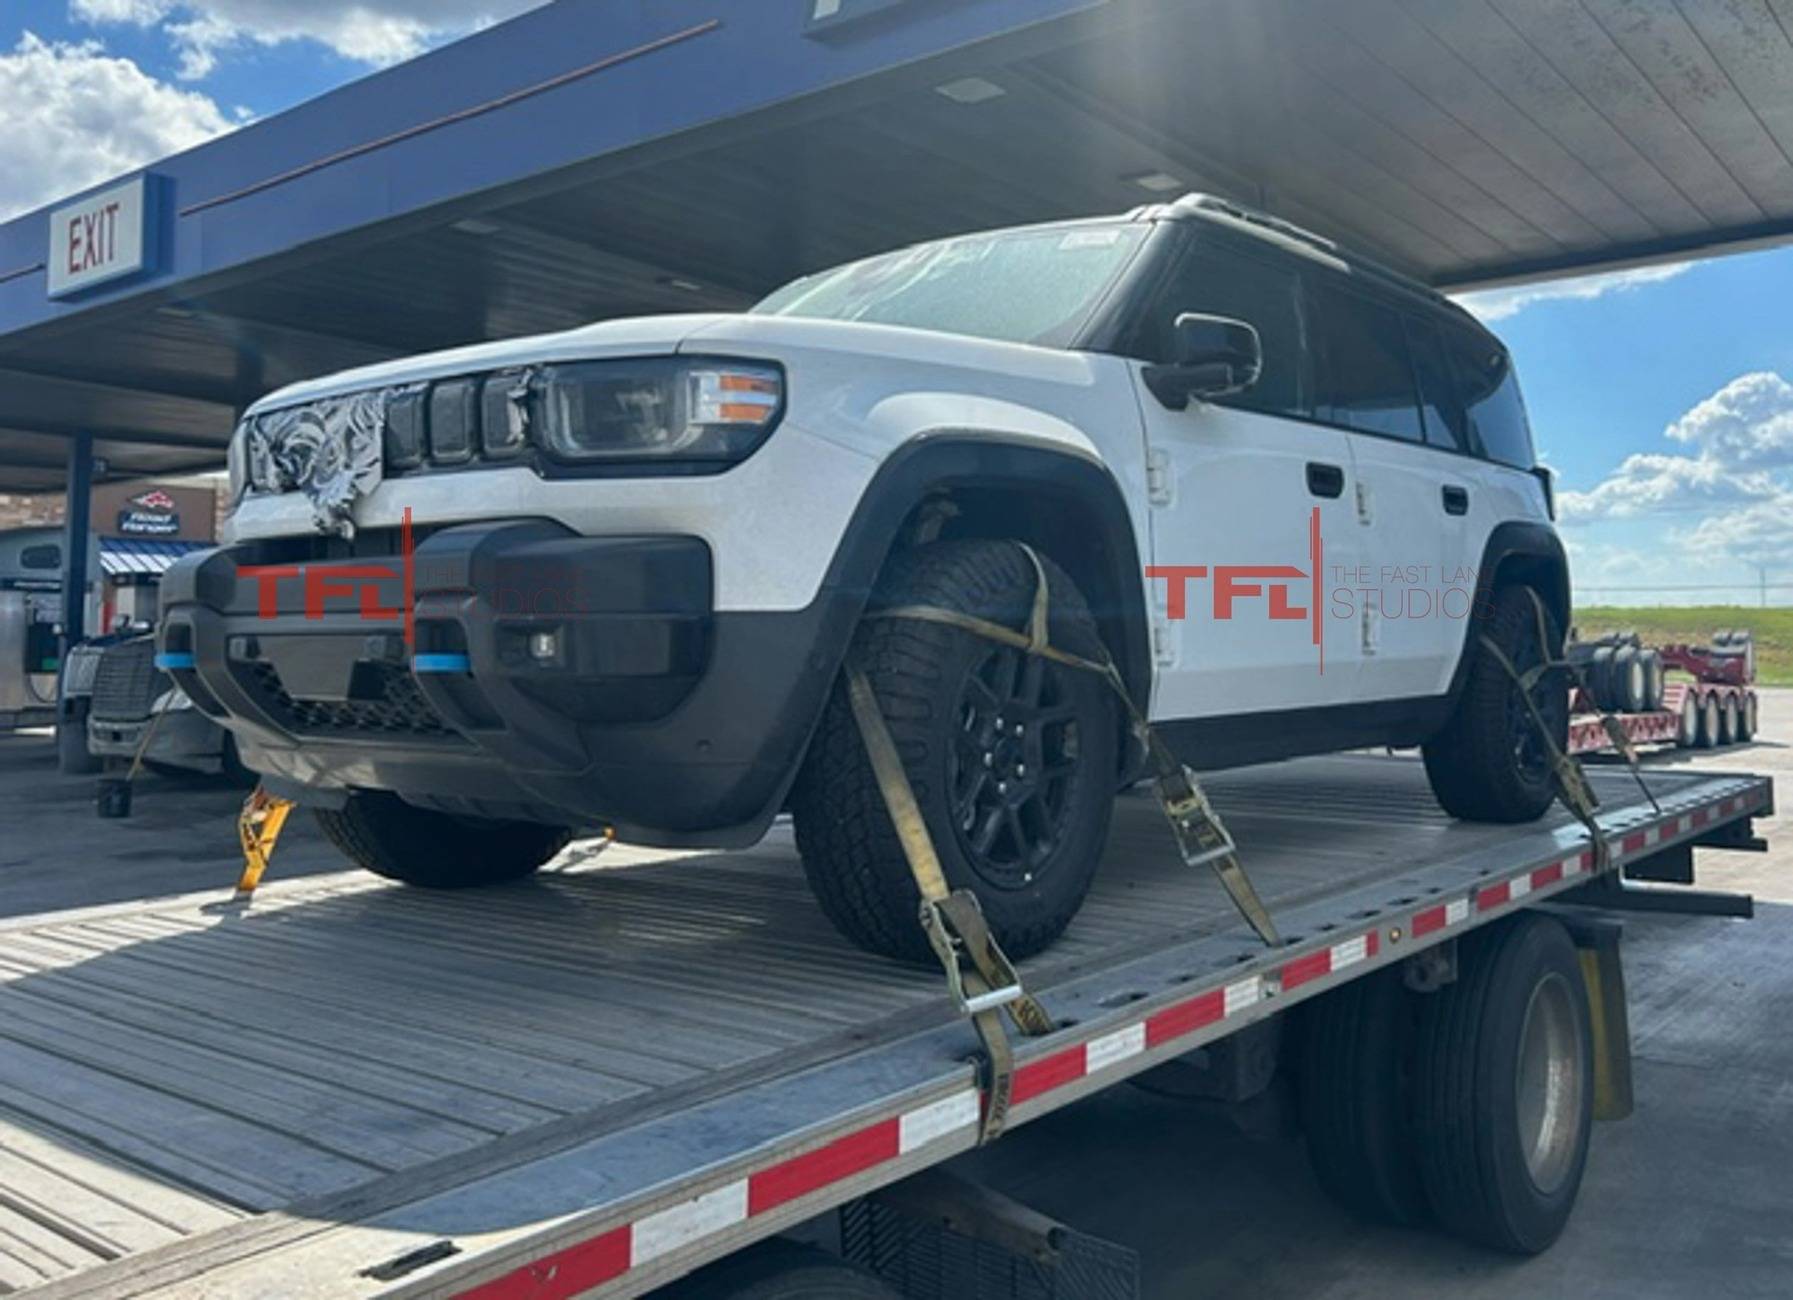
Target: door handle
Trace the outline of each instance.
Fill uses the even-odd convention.
[[[1466,489],[1459,486],[1447,485],[1442,488],[1442,498],[1444,510],[1448,514],[1456,516],[1466,515],[1469,508],[1469,495]]]
[[[1308,488],[1313,495],[1329,498],[1337,498],[1341,496],[1344,488],[1345,476],[1342,467],[1333,464],[1318,462],[1307,462],[1306,467],[1306,480]]]

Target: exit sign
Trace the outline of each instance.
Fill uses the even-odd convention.
[[[53,298],[63,297],[148,269],[154,253],[151,177],[139,176],[130,181],[117,185],[51,212],[47,264],[48,295]]]

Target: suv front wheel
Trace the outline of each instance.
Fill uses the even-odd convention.
[[[1466,820],[1501,823],[1526,822],[1542,816],[1554,798],[1549,751],[1515,681],[1481,642],[1484,636],[1491,640],[1521,674],[1560,652],[1560,630],[1546,609],[1541,624],[1532,589],[1516,585],[1496,589],[1485,612],[1469,621],[1468,675],[1451,721],[1423,747],[1424,763],[1434,793],[1447,813]],[[1568,694],[1565,676],[1551,672],[1538,679],[1531,697],[1559,751],[1567,748]]]
[[[910,604],[942,607],[1018,629],[1026,627],[1037,580],[1027,553],[1014,542],[965,540],[936,543],[893,558],[850,650],[866,673],[908,775],[948,883],[975,891],[996,940],[1016,959],[1039,951],[1059,936],[1083,902],[1105,843],[1118,772],[1119,715],[1111,689],[1101,678],[939,623],[874,617],[877,609]],[[832,693],[791,798],[797,843],[810,884],[826,914],[856,944],[887,956],[926,961],[931,953],[918,920],[919,893],[886,809],[854,718],[843,677]],[[1049,641],[1072,654],[1100,659],[1103,648],[1084,598],[1063,571],[1042,558],[1050,589]]]

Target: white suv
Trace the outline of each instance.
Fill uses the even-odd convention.
[[[583,825],[612,824],[624,838],[670,845],[746,845],[788,808],[808,875],[825,910],[858,943],[897,955],[925,955],[912,881],[869,768],[840,679],[849,653],[865,665],[953,885],[975,888],[1000,942],[1019,955],[1050,943],[1078,909],[1102,851],[1113,796],[1137,766],[1122,708],[1101,680],[940,624],[866,616],[890,605],[931,604],[1022,627],[1036,583],[1029,547],[1050,575],[1052,639],[1086,656],[1111,655],[1135,701],[1185,760],[1202,769],[1367,745],[1422,746],[1438,799],[1458,817],[1533,819],[1551,800],[1546,746],[1485,635],[1522,670],[1558,650],[1570,585],[1507,351],[1441,296],[1284,222],[1199,195],[1114,218],[996,231],[893,252],[797,281],[745,314],[642,318],[426,356],[287,387],[249,410],[231,445],[236,508],[224,548],[189,559],[166,576],[160,660],[277,792],[312,805],[343,852],[371,870],[415,884],[459,887],[529,874]],[[1560,680],[1535,699],[1562,741],[1568,703]]]

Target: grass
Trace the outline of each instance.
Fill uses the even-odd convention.
[[[1584,607],[1576,610],[1573,621],[1581,636],[1589,638],[1611,631],[1636,631],[1648,646],[1676,642],[1701,645],[1720,629],[1749,629],[1755,644],[1758,682],[1763,685],[1782,686],[1793,685],[1793,607],[1727,606]]]

